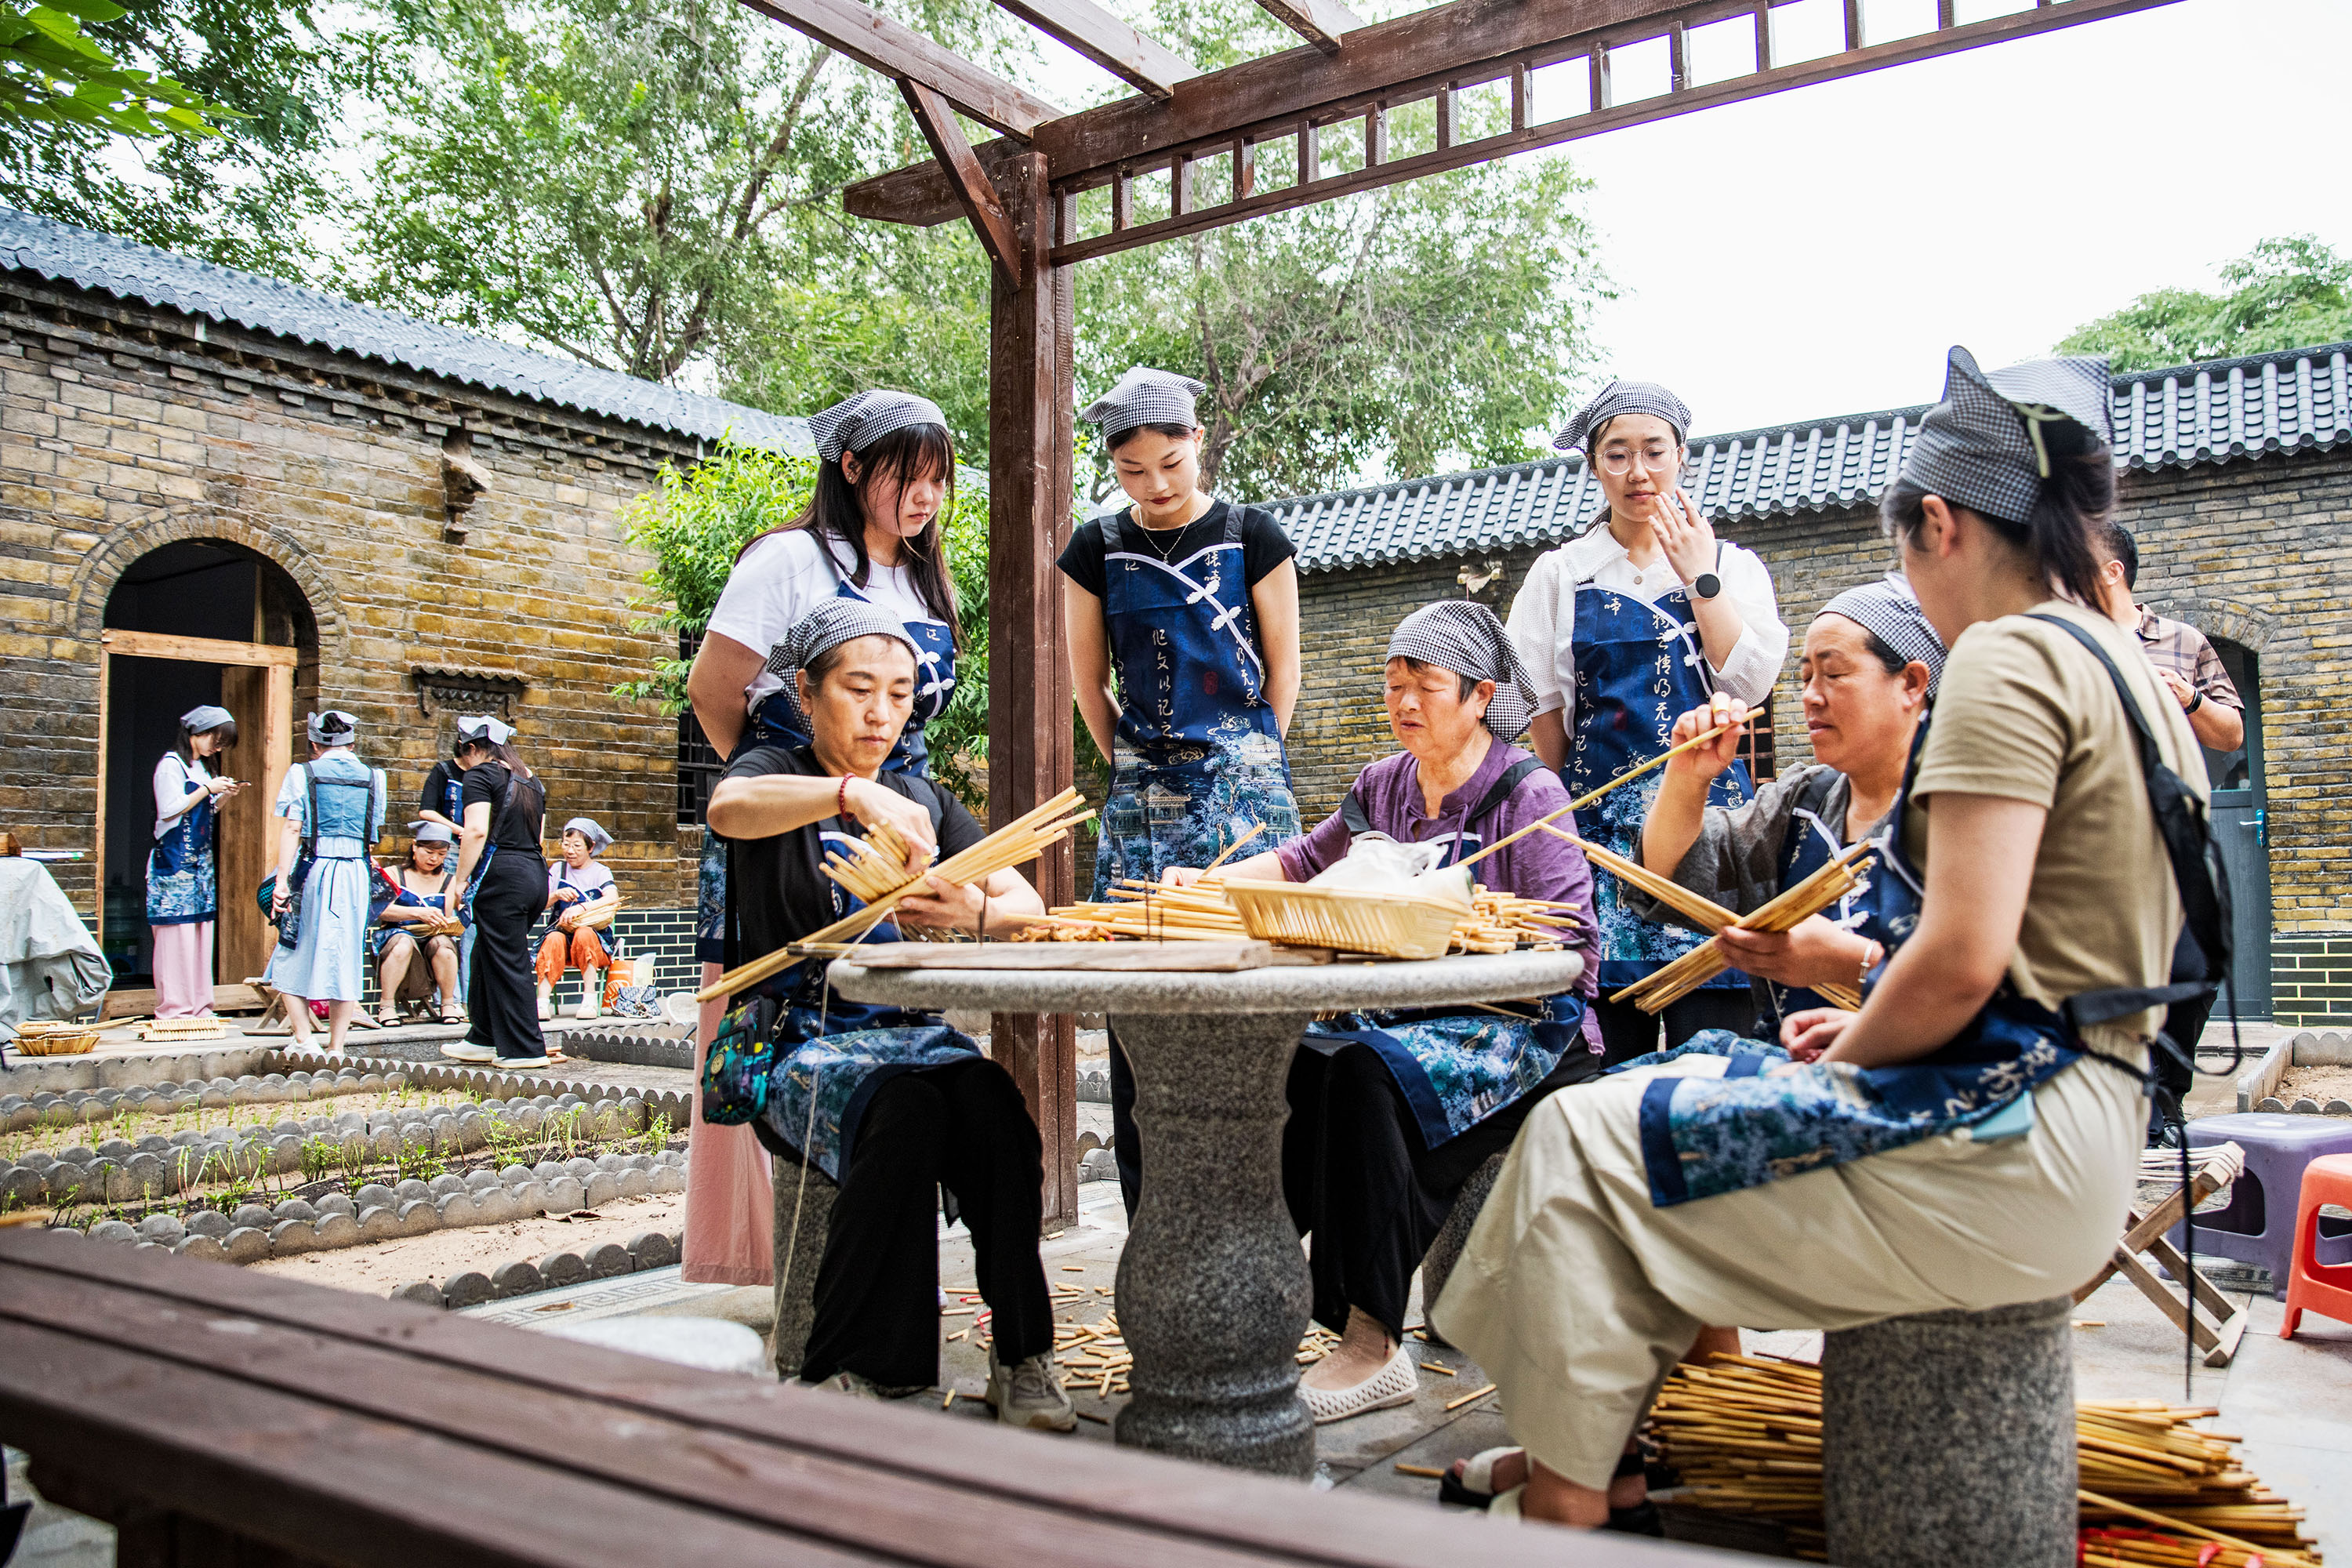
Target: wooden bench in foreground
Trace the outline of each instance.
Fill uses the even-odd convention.
[[[690,1369],[401,1303],[35,1230],[0,1230],[0,1439],[31,1453],[33,1482],[52,1500],[116,1524],[120,1563],[147,1568],[418,1568],[922,1563],[949,1568],[1283,1564],[1447,1568],[1454,1563],[1665,1565],[1702,1556],[1654,1543],[1507,1526],[1376,1496],[1328,1491],[1069,1438],[1055,1438]]]

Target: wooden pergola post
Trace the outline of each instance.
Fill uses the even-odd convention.
[[[1070,527],[1073,493],[1073,268],[1048,262],[1054,226],[1045,157],[1029,153],[1004,161],[992,183],[1013,237],[1017,277],[1000,262],[992,266],[989,805],[992,826],[1000,826],[1070,786],[1073,773],[1071,681],[1064,649],[1063,603],[1055,560]],[[992,1055],[1019,1083],[1043,1138],[1045,1171],[1044,1216],[1050,1228],[1076,1220],[1076,1020],[1072,1016],[998,1015],[992,1024]],[[1036,862],[1031,876],[1049,907],[1075,898],[1073,854],[1066,841]]]

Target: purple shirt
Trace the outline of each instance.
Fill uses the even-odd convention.
[[[1402,842],[1422,843],[1464,834],[1458,851],[1448,859],[1459,858],[1567,805],[1570,797],[1559,777],[1547,767],[1529,773],[1490,816],[1470,831],[1464,818],[1483,801],[1507,770],[1531,753],[1497,742],[1468,781],[1444,797],[1437,816],[1427,815],[1415,757],[1403,752],[1366,766],[1352,787],[1372,828]],[[1540,829],[1507,846],[1472,869],[1485,886],[1526,898],[1574,903],[1572,947],[1584,957],[1586,970],[1576,989],[1589,998],[1598,991],[1599,940],[1592,918],[1592,878],[1589,863],[1579,847]],[[1302,837],[1286,842],[1276,849],[1286,880],[1304,882],[1346,857],[1352,837],[1342,816],[1336,812]],[[1554,819],[1554,825],[1570,834],[1577,831],[1572,813]]]

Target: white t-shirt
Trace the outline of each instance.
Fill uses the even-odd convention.
[[[189,785],[203,785],[212,777],[201,759],[184,763],[175,752],[166,752],[159,761],[153,774],[152,786],[156,810],[153,837],[160,841],[178,826],[182,818],[203,796],[189,796]]]
[[[834,542],[830,553],[813,531],[803,529],[772,534],[755,543],[733,568],[708,624],[708,631],[723,636],[765,657],[791,627],[822,599],[834,595],[856,564],[846,546]],[[887,567],[870,563],[866,583],[859,591],[865,598],[906,622],[937,622],[925,605],[906,565]],[[782,679],[762,667],[745,688],[745,710],[750,713],[782,685]]]
[[[1514,600],[1506,624],[1534,688],[1536,714],[1565,710],[1576,689],[1574,590],[1580,582],[1590,582],[1648,604],[1684,585],[1673,566],[1663,558],[1637,572],[1602,518],[1588,533],[1537,558]],[[1725,594],[1740,613],[1745,627],[1721,668],[1712,669],[1717,689],[1754,708],[1772,691],[1788,650],[1790,634],[1780,617],[1770,574],[1758,556],[1738,545],[1723,541],[1716,570]]]

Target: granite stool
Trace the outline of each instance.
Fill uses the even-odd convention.
[[[2076,1559],[2078,1473],[2069,1297],[1981,1310],[1948,1310],[1896,1318],[1826,1334],[1823,1355],[1823,1498],[1829,1561],[1847,1568],[2070,1568]]]
[[[2282,1337],[2293,1337],[2305,1310],[2352,1324],[2352,1266],[2322,1262],[2317,1256],[2321,1246],[2331,1238],[2345,1238],[2352,1230],[2352,1222],[2321,1215],[2323,1205],[2352,1208],[2352,1156],[2332,1155],[2316,1158],[2305,1168],[2294,1222],[2295,1244],[2281,1329]]]
[[[829,1230],[829,1217],[839,1188],[821,1169],[778,1157],[772,1162],[773,1197],[774,1316],[771,1350],[778,1376],[788,1379],[796,1375],[802,1366],[814,1317],[814,1287]]]
[[[2237,1142],[2246,1154],[2245,1170],[2233,1184],[2228,1204],[2216,1211],[2194,1215],[2189,1226],[2175,1226],[2168,1235],[2174,1246],[2188,1250],[2183,1230],[2193,1227],[2194,1249],[2199,1256],[2220,1256],[2268,1269],[2274,1299],[2284,1300],[2294,1254],[2295,1206],[2306,1165],[2323,1155],[2352,1153],[2352,1125],[2338,1118],[2276,1112],[2244,1112],[2202,1118],[2189,1123],[2188,1137],[2191,1148],[2225,1142]],[[2322,1233],[2317,1260],[2326,1266],[2352,1262],[2352,1237]]]
[[[1425,1325],[1454,1268],[1486,1202],[1491,1194],[1508,1152],[1505,1151],[1489,1157],[1465,1180],[1448,1219],[1430,1245],[1421,1264],[1423,1315]],[[1446,1343],[1433,1324],[1426,1329],[1432,1342]]]

